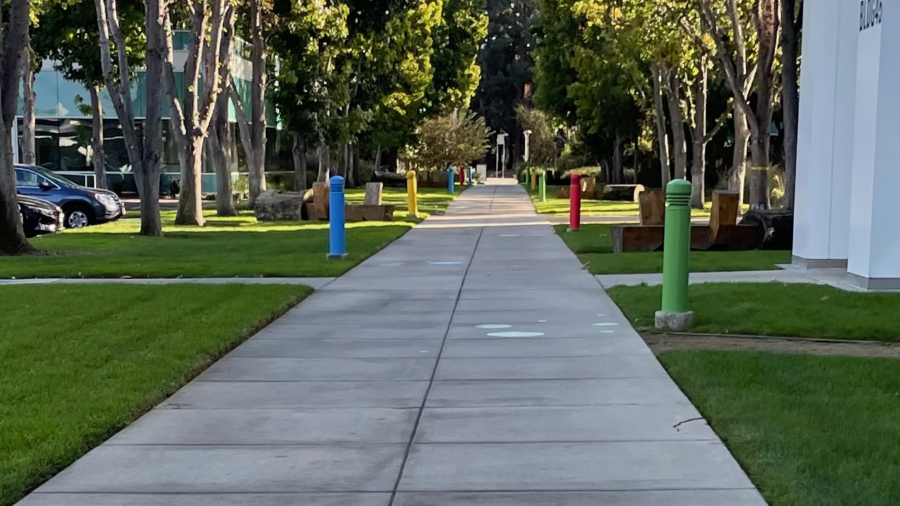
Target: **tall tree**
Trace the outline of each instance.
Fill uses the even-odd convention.
[[[104,114],[101,99],[101,92],[104,86],[104,79],[97,44],[99,35],[96,20],[96,9],[90,0],[79,0],[74,2],[64,2],[52,9],[45,9],[31,33],[31,45],[39,59],[52,59],[55,70],[67,80],[81,83],[89,90],[89,112],[92,118],[91,162],[93,166],[97,187],[106,188],[106,166],[104,153],[103,118]],[[143,6],[139,0],[121,0],[117,10],[123,31],[126,35],[128,66],[133,69],[142,65],[146,48],[143,25]],[[113,68],[116,60],[114,56]]]
[[[486,119],[488,125],[494,132],[510,134],[506,141],[514,160],[520,159],[523,153],[522,144],[524,140],[521,127],[516,122],[515,107],[521,103],[530,101],[532,93],[532,71],[534,64],[532,56],[533,38],[530,28],[536,9],[535,0],[488,0],[487,9],[489,20],[487,37],[477,59],[481,69],[481,80],[472,103],[471,108]]]
[[[348,100],[341,115],[343,119],[337,125],[345,146],[342,153],[349,153],[348,143],[358,147],[360,140],[385,147],[396,148],[414,141],[416,128],[422,119],[448,106],[451,100],[461,100],[461,94],[431,88],[437,69],[433,66],[439,46],[434,37],[446,21],[442,15],[446,3],[442,0],[386,0],[375,2],[364,0],[347,0],[350,11],[348,22],[350,51],[346,53],[343,65],[348,73]],[[341,156],[340,170],[350,173],[349,181],[358,181],[358,168],[347,155]],[[459,14],[466,14],[466,10],[458,10]],[[455,65],[447,62],[448,69]],[[444,53],[445,59],[452,53]],[[450,73],[444,78],[452,79]],[[443,86],[452,86],[449,81]]]
[[[432,54],[430,59],[433,70],[433,77],[426,91],[424,99],[425,110],[421,114],[428,117],[446,114],[454,110],[468,108],[481,77],[481,68],[476,61],[480,46],[487,34],[488,24],[488,17],[485,13],[488,0],[444,0],[439,24],[432,29]]]
[[[216,99],[211,123],[207,140],[207,145],[216,175],[217,186],[216,201],[217,216],[234,216],[239,215],[232,198],[233,190],[232,171],[236,164],[236,154],[233,146],[229,118],[229,111],[230,95],[228,91],[231,75],[231,69],[228,63],[232,53],[235,35],[235,8],[228,4],[222,30],[221,55],[226,64],[220,65],[218,69],[220,91]]]
[[[162,136],[161,116],[162,112],[162,79],[165,48],[163,29],[163,23],[167,16],[168,5],[160,0],[145,0],[146,70],[146,115],[141,129],[136,121],[131,97],[132,85],[132,72],[128,58],[128,43],[120,21],[116,0],[94,0],[99,34],[101,66],[105,84],[108,89],[122,129],[128,155],[136,181],[141,201],[141,235],[152,236],[162,236],[159,202],[161,168]]]
[[[234,7],[225,0],[193,0],[187,6],[191,29],[184,69],[185,84],[182,99],[174,75],[174,50],[170,14],[164,13],[166,57],[164,68],[166,87],[172,114],[172,130],[179,149],[179,158],[181,169],[181,188],[175,222],[180,225],[204,225],[201,194],[202,159],[204,143],[209,131],[220,89],[221,70],[228,68],[230,55],[223,46],[223,28],[232,20]],[[201,86],[201,73],[206,75]]]
[[[799,51],[799,38],[802,22],[802,0],[782,0],[783,39],[782,46],[782,106],[784,122],[785,180],[785,192],[783,200],[785,208],[792,209],[794,204],[799,116],[799,67],[798,63]]]
[[[0,9],[0,26],[4,27],[0,32],[0,117],[2,124],[0,131],[0,253],[12,255],[28,253],[33,250],[24,235],[16,193],[14,166],[12,151],[11,131],[15,121],[22,64],[21,60],[28,43],[30,0],[11,0],[8,12],[9,17],[8,22],[4,24],[3,13],[4,9]]]
[[[336,71],[335,61],[347,48],[347,25],[348,7],[335,0],[321,0],[313,2],[300,2],[293,0],[276,0],[274,7],[275,13],[282,21],[272,37],[273,49],[282,56],[279,74],[272,91],[271,97],[278,110],[282,122],[291,133],[293,141],[292,152],[294,163],[294,187],[296,191],[305,190],[307,183],[307,151],[326,145],[327,116],[339,99],[335,94],[336,89],[344,89],[339,82],[342,76]],[[324,169],[319,176],[324,179]]]
[[[769,207],[768,181],[767,173],[770,163],[770,126],[773,112],[775,63],[781,32],[781,0],[754,0],[751,11],[752,24],[756,38],[756,64],[753,70],[747,70],[747,43],[744,37],[745,28],[742,13],[738,0],[728,0],[724,14],[730,22],[730,33],[722,28],[720,5],[714,5],[714,0],[698,0],[705,21],[704,26],[715,42],[717,50],[717,61],[728,81],[735,99],[735,118],[742,114],[747,120],[750,131],[751,146],[750,201],[751,209],[765,209]],[[751,107],[750,94],[753,83],[756,89],[755,107]]]
[[[250,57],[251,65],[251,81],[248,104],[240,93],[233,78],[229,82],[229,92],[234,106],[242,144],[248,166],[249,178],[249,204],[251,208],[259,194],[266,189],[265,168],[267,136],[266,107],[266,95],[268,87],[268,45],[273,26],[277,21],[272,10],[272,0],[248,0],[249,7],[247,28],[251,45]]]

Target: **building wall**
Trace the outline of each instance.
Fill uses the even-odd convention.
[[[35,77],[36,151],[37,164],[52,170],[65,171],[92,171],[91,158],[92,119],[89,92],[81,83],[69,81],[54,69],[54,62],[46,60]],[[104,89],[101,93],[104,121],[104,148],[109,171],[130,171],[120,124],[108,92]],[[287,170],[291,164],[290,140],[277,130],[277,115],[274,107],[268,107],[266,116],[268,125],[267,166],[270,170]],[[231,62],[239,95],[249,104],[250,94],[250,63],[242,56],[249,51],[249,45],[242,41],[237,42]],[[164,143],[163,162],[167,172],[179,172],[178,158],[169,120],[170,108],[166,99],[163,106],[163,129]],[[143,118],[146,114],[146,73],[140,70],[135,73],[131,95],[136,117]],[[177,31],[174,37],[176,69],[183,67],[188,36],[187,32]],[[238,170],[245,171],[246,167],[243,150],[239,147],[239,137],[236,124],[232,124],[234,152],[238,154]],[[20,92],[17,127],[21,146],[21,131],[24,102]],[[175,72],[175,79],[181,97],[184,92],[183,73]],[[234,105],[229,108],[231,122],[235,122]],[[204,171],[213,172],[213,167],[205,164]]]

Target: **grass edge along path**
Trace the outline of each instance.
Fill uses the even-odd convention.
[[[217,217],[213,210],[206,210],[207,227],[174,226],[175,211],[162,212],[164,238],[150,238],[137,235],[140,226],[138,217],[133,215],[116,222],[32,239],[32,244],[44,254],[16,257],[0,257],[0,278],[116,278],[281,277],[331,277],[343,274],[402,236],[421,220],[398,219],[392,222],[363,222],[347,224],[347,259],[327,261],[329,228],[328,222],[257,222],[249,210],[236,217]],[[461,191],[449,196],[445,189],[425,188],[420,198],[422,217],[444,211]],[[405,190],[386,188],[382,201],[398,205],[396,215],[406,215]],[[362,202],[364,191],[351,190],[350,200]]]
[[[658,358],[732,452],[771,506],[894,506],[900,494],[900,446],[892,443],[900,439],[900,401],[900,377],[896,374],[900,359],[822,356],[724,351],[692,350],[663,352]]]
[[[638,274],[662,272],[663,252],[643,252],[614,254],[610,232],[610,224],[583,224],[580,231],[571,233],[567,232],[567,225],[554,225],[555,231],[588,269],[591,274]],[[791,263],[791,251],[780,251],[757,250],[753,251],[728,251],[724,252],[692,251],[690,255],[690,268],[692,272],[716,272],[739,271],[777,270],[777,264]]]
[[[689,289],[690,308],[695,312],[695,322],[690,332],[717,334],[739,334],[784,337],[842,339],[900,342],[900,294],[850,292],[824,285],[772,283],[705,283],[691,285]],[[653,327],[654,313],[660,307],[662,286],[614,286],[606,291],[637,329],[649,330]]]
[[[0,312],[4,319],[0,335],[0,434],[0,506],[10,506],[26,494],[165,399],[230,350],[313,292],[308,286],[194,285],[138,286],[102,285],[33,286],[0,287]],[[65,302],[64,307],[71,309],[76,301],[86,302],[77,312],[63,311],[51,318],[40,318],[40,312],[54,306],[47,301]]]

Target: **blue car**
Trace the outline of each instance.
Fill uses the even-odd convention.
[[[15,169],[17,194],[38,198],[53,203],[64,211],[64,223],[66,228],[82,228],[89,225],[103,223],[117,220],[125,214],[124,206],[115,193],[105,190],[89,188],[78,185],[48,170],[39,167],[16,165]]]

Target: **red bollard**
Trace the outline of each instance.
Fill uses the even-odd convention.
[[[570,220],[568,232],[580,231],[581,215],[581,200],[582,196],[581,181],[581,175],[577,174],[573,174],[571,177],[570,190]]]

